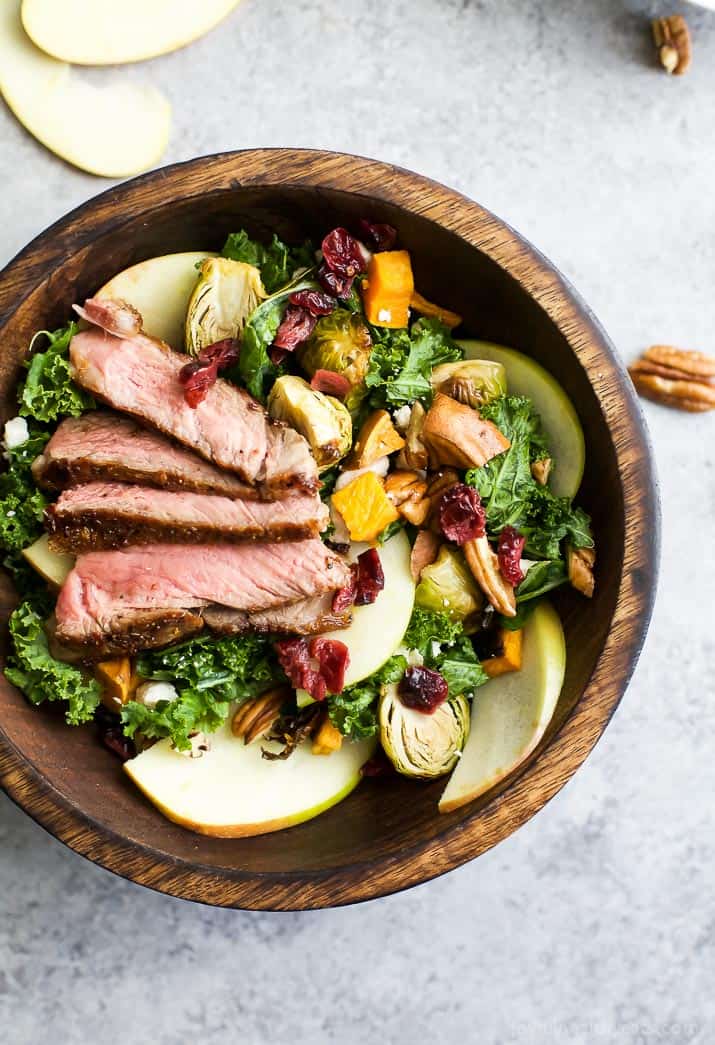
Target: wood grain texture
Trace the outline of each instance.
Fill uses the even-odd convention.
[[[260,150],[209,157],[155,172],[104,193],[57,223],[27,247],[0,276],[0,402],[6,417],[14,411],[14,386],[33,331],[65,323],[72,303],[90,294],[120,269],[156,254],[171,251],[219,248],[226,232],[245,226],[253,235],[277,234],[294,241],[366,215],[398,226],[402,245],[412,251],[418,290],[465,315],[465,334],[509,344],[535,357],[558,377],[575,404],[587,435],[587,470],[580,498],[593,517],[599,552],[597,594],[591,604],[567,590],[556,601],[567,634],[567,678],[553,722],[528,764],[471,805],[442,817],[436,811],[443,782],[421,785],[399,779],[365,782],[344,803],[313,821],[281,833],[250,839],[220,840],[199,837],[168,822],[133,789],[110,754],[98,745],[90,727],[68,730],[56,709],[33,709],[4,679],[0,683],[0,780],[7,793],[53,835],[98,864],[146,886],[204,903],[255,909],[308,909],[357,902],[402,889],[442,874],[487,850],[535,814],[576,770],[599,738],[626,688],[645,635],[656,586],[659,518],[655,481],[640,412],[626,376],[592,315],[554,268],[508,226],[470,200],[417,175],[371,160],[307,150]],[[7,578],[0,588],[0,606],[6,615],[15,598]]]

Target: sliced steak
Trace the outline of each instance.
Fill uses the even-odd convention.
[[[78,553],[85,551],[118,548],[131,544],[150,544],[160,542],[186,544],[256,540],[294,540],[306,537],[316,537],[327,525],[330,514],[318,495],[298,492],[276,502],[249,501],[184,491],[175,492],[119,483],[88,483],[65,490],[56,502],[46,509],[45,520],[53,549]]]
[[[311,635],[348,626],[351,620],[351,612],[334,613],[332,609],[333,592],[269,610],[251,613],[220,606],[208,606],[202,612],[203,619],[210,629],[221,634],[241,634],[249,632],[294,634],[299,635]]]
[[[138,483],[166,490],[186,490],[238,498],[255,499],[259,493],[256,488],[240,481],[235,475],[218,468],[192,452],[176,444],[160,433],[143,428],[130,418],[107,411],[93,411],[76,418],[68,418],[62,421],[32,466],[33,475],[38,485],[53,490],[60,490],[72,485],[100,480]]]
[[[136,417],[193,449],[206,459],[236,474],[246,483],[271,490],[294,488],[315,491],[318,487],[317,467],[306,440],[295,430],[269,418],[262,406],[243,390],[221,378],[210,388],[204,400],[194,409],[187,404],[179,377],[182,367],[193,360],[143,333],[126,339],[114,336],[95,327],[75,334],[70,345],[70,357],[75,381],[110,406]]]
[[[61,590],[56,607],[56,641],[82,651],[90,659],[101,658],[121,643],[123,650],[130,651],[168,644],[160,621],[178,621],[171,611],[195,610],[214,603],[249,613],[257,613],[334,591],[346,585],[351,577],[347,565],[318,539],[288,543],[260,543],[236,545],[199,545],[188,548],[167,543],[102,552],[93,552],[80,556]],[[155,613],[150,627],[145,627],[147,611]]]

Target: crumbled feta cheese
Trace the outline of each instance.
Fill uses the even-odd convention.
[[[391,310],[387,309],[380,309],[378,312],[378,323],[390,323],[392,319]]]
[[[10,510],[6,512],[6,517],[10,518],[15,517],[16,513],[15,510]]]
[[[386,455],[378,459],[368,466],[364,468],[360,469],[347,470],[341,473],[336,482],[334,489],[336,492],[342,489],[365,472],[371,471],[382,477],[386,476],[389,469],[389,456]]]
[[[29,431],[26,419],[18,416],[6,421],[4,428],[4,444],[7,450],[10,450],[20,446],[28,440],[29,436]]]
[[[433,639],[431,645],[431,656],[434,658],[438,657],[441,652],[442,648],[441,644]]]
[[[411,407],[408,403],[395,410],[393,414],[393,420],[398,430],[402,432],[406,431],[410,421],[411,413]]]
[[[407,652],[406,658],[409,666],[414,667],[419,667],[424,665],[424,659],[419,650],[412,649]]]
[[[136,696],[137,701],[149,708],[155,707],[159,701],[173,701],[178,697],[178,693],[173,685],[164,681],[149,681],[137,687]]]

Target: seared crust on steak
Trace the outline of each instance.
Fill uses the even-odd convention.
[[[187,610],[175,609],[156,609],[152,610],[130,611],[115,616],[112,621],[111,630],[91,632],[81,637],[58,624],[55,629],[54,636],[57,642],[73,656],[72,660],[99,661],[111,656],[121,656],[142,650],[167,646],[189,637],[202,630],[204,626],[203,617]]]
[[[245,501],[204,494],[168,491],[115,483],[88,483],[63,492],[57,501],[46,509],[45,518],[51,546],[57,550],[79,553],[84,551],[99,550],[165,542],[184,544],[231,543],[248,540],[292,540],[318,536],[328,523],[328,510],[316,494],[297,493],[277,502]]]
[[[211,630],[221,634],[230,635],[249,633],[269,633],[301,635],[305,636],[348,627],[351,621],[350,611],[335,614],[332,610],[333,592],[327,595],[315,597],[261,612],[249,613],[216,605],[206,607],[202,612],[205,623]]]

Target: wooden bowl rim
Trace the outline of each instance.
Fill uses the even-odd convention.
[[[553,265],[515,230],[475,202],[441,184],[407,170],[372,159],[320,150],[269,148],[215,154],[161,168],[99,194],[57,221],[27,245],[0,273],[0,330],[21,302],[66,255],[157,202],[152,193],[160,184],[163,198],[182,198],[239,187],[296,187],[337,190],[384,201],[435,222],[483,253],[520,284],[548,315],[588,373],[597,368],[598,383],[591,383],[611,433],[623,490],[625,515],[648,526],[627,525],[621,578],[609,632],[590,679],[569,717],[544,749],[489,803],[452,824],[436,837],[393,856],[319,871],[256,874],[228,868],[218,870],[126,839],[69,803],[19,751],[0,728],[0,783],[10,798],[51,834],[86,858],[125,878],[167,894],[213,905],[264,910],[315,909],[364,901],[425,882],[467,862],[508,836],[547,803],[576,771],[599,739],[626,689],[646,635],[656,591],[660,528],[657,486],[646,428],[630,382],[607,336],[587,306]]]

